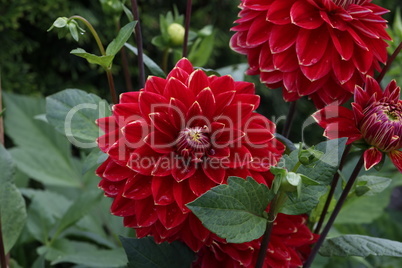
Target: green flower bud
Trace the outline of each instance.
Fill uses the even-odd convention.
[[[183,26],[177,23],[173,23],[171,24],[170,24],[167,30],[168,34],[173,45],[182,45],[184,40],[184,38],[185,30]]]
[[[302,181],[301,175],[293,172],[288,172],[285,177],[282,178],[281,183],[280,190],[284,192],[293,192],[298,191],[299,185],[301,185]]]
[[[323,153],[320,151],[310,148],[305,150],[300,150],[299,157],[299,162],[304,165],[309,165],[319,160]]]

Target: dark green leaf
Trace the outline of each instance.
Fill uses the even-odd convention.
[[[58,223],[55,233],[56,236],[72,225],[83,217],[99,200],[102,195],[99,190],[94,190],[92,191],[87,191],[83,192],[79,198],[74,201],[74,202],[68,209]]]
[[[190,267],[195,257],[193,252],[183,244],[177,241],[170,243],[165,242],[161,244],[156,244],[151,237],[146,237],[141,239],[120,237],[120,238],[129,260],[128,267],[131,268],[186,268]]]
[[[114,55],[99,56],[86,52],[84,49],[79,48],[72,50],[70,53],[80,57],[84,58],[90,63],[99,65],[106,69],[110,68],[112,62],[114,58]]]
[[[188,55],[188,59],[192,62],[194,66],[202,67],[203,66],[207,63],[211,54],[213,50],[215,37],[215,33],[210,35],[196,40],[196,41],[192,47]]]
[[[166,75],[162,69],[150,58],[147,55],[143,54],[144,62],[144,63],[153,75],[164,78]],[[138,51],[137,48],[127,43],[124,45],[136,55],[138,55]]]
[[[390,240],[367,236],[357,235],[344,235],[342,236],[326,239],[320,249],[320,254],[326,256],[357,256],[366,257],[370,255],[379,256],[387,256],[402,257],[402,243],[400,242]]]
[[[357,178],[356,184],[357,184],[356,190],[357,192],[359,187],[365,187],[362,189],[365,189],[364,193],[359,195],[372,196],[382,192],[383,191],[391,184],[392,180],[389,178],[382,177],[376,176],[372,176],[364,175],[366,176],[361,176]]]
[[[54,126],[57,131],[67,136],[70,141],[78,147],[83,148],[92,148],[97,147],[95,141],[102,133],[95,121],[99,118],[105,117],[110,115],[110,111],[107,102],[97,96],[78,89],[67,89],[47,97],[46,100],[46,116],[50,124]]]
[[[2,231],[5,249],[6,254],[13,247],[21,233],[26,221],[27,217],[25,202],[17,188],[14,184],[10,183],[5,183],[1,185],[0,196],[0,213],[2,224]]]
[[[213,188],[192,202],[187,205],[202,222],[204,226],[221,237],[226,239],[230,243],[241,243],[253,240],[261,237],[265,230],[266,226],[265,210],[268,204],[273,197],[273,193],[264,185],[258,183],[251,178],[244,179],[237,177],[229,177],[227,185],[220,185]]]
[[[136,21],[132,21],[121,28],[116,38],[110,43],[106,49],[106,55],[109,56],[115,56],[124,45],[130,37],[133,32],[135,26],[137,22]]]
[[[316,207],[318,203],[321,196],[325,194],[327,187],[320,185],[316,186],[312,185],[302,185],[301,193],[299,199],[296,193],[289,193],[290,198],[286,202],[284,206],[280,212],[289,215],[296,215],[303,214],[309,212]]]

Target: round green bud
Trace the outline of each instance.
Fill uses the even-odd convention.
[[[177,23],[174,23],[170,24],[167,30],[168,34],[173,45],[182,45],[184,40],[185,30],[183,26]]]
[[[292,172],[288,172],[285,177],[282,178],[280,187],[280,191],[287,192],[296,192],[298,188],[298,186],[301,182],[301,178],[299,174]]]

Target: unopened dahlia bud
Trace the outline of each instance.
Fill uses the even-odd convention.
[[[174,23],[170,24],[167,31],[168,31],[168,34],[173,45],[179,45],[183,44],[185,32],[185,30],[183,26],[177,23]]]

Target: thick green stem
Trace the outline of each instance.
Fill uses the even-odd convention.
[[[303,268],[309,268],[313,262],[318,252],[330,230],[345,201],[349,193],[352,188],[361,169],[363,167],[364,161],[363,154],[359,160],[348,181],[330,217],[319,238],[304,265]]]
[[[284,193],[279,192],[273,199],[270,204],[270,210],[269,210],[265,233],[264,233],[262,241],[261,240],[260,250],[258,254],[257,260],[255,268],[261,268],[263,267],[266,256],[274,222],[278,213],[278,212],[286,200],[288,196]]]
[[[80,16],[76,15],[73,16],[69,18],[69,20],[73,20],[74,19],[79,20],[85,24],[90,31],[96,41],[97,44],[102,56],[106,56],[106,52],[102,43],[99,36],[93,26],[84,18]],[[112,101],[115,105],[117,102],[117,94],[115,88],[112,74],[110,69],[105,69],[107,77],[110,93],[112,100]]]
[[[80,16],[76,15],[74,15],[67,20],[70,20],[75,19],[80,21],[84,23],[90,31],[94,38],[97,44],[102,56],[105,56],[106,54],[104,47],[99,37],[99,36],[93,26],[84,18]]]

